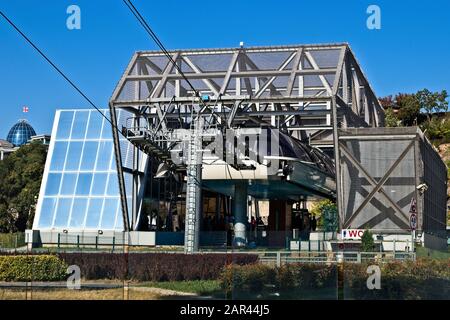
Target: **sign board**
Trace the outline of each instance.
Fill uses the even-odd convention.
[[[412,198],[411,201],[409,213],[413,213],[416,214],[417,212],[417,206],[416,199],[414,198]]]
[[[413,197],[411,200],[410,209],[409,211],[410,215],[410,224],[411,230],[416,230],[417,226],[417,203],[415,198]]]
[[[365,230],[361,229],[343,229],[341,232],[342,239],[347,240],[360,240]]]
[[[416,230],[417,226],[417,217],[416,213],[411,213],[410,218],[410,224],[411,230]]]

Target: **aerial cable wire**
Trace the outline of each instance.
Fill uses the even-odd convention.
[[[194,92],[197,97],[200,96],[198,92],[174,60],[163,44],[144,18],[139,11],[133,4],[130,0],[123,0],[124,3],[136,18],[141,25],[164,54],[178,71]]]
[[[176,63],[159,38],[149,25],[145,19],[139,11],[134,5],[131,0],[123,0],[124,3],[132,13],[144,29],[161,50],[177,70],[194,92],[196,97],[198,97],[201,103],[205,108],[200,108],[203,110],[206,108],[209,109],[213,112],[214,115],[214,110],[219,99],[221,100],[221,95],[216,100],[215,104],[212,109],[208,106],[199,95],[199,93],[188,79],[177,63]],[[250,97],[241,101],[239,105],[243,102],[246,101],[250,103],[253,100],[251,96]]]
[[[187,83],[189,86],[195,93],[195,97],[199,98],[201,104],[206,108],[211,109],[211,107],[206,104],[200,96],[198,91],[192,84],[186,76],[179,65],[173,60],[172,55],[168,51],[164,45],[156,34],[149,25],[145,19],[139,11],[134,5],[131,0],[123,0],[124,3],[132,13],[144,29],[164,54],[177,70],[182,77]],[[213,106],[213,111],[216,105]],[[205,108],[199,109],[201,110]],[[217,98],[216,101],[217,104]]]
[[[35,45],[33,41],[18,28],[1,10],[0,15],[7,21],[9,25],[13,27],[21,36],[30,45],[55,69],[78,93],[94,108],[111,124],[112,128],[116,129],[122,136],[124,136],[122,132],[111,121],[94,103],[68,76],[53,62],[47,56],[44,52]]]

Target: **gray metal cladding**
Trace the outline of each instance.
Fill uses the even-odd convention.
[[[409,232],[409,211],[412,198],[418,199],[419,230],[435,233],[439,233],[445,230],[446,216],[447,169],[437,153],[418,128],[364,128],[340,130],[340,159],[342,181],[340,186],[345,228],[367,228],[388,232]],[[417,191],[417,187],[424,182],[429,188],[423,192]],[[377,185],[377,192],[372,192]]]

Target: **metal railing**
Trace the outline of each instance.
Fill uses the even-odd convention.
[[[295,263],[354,263],[375,262],[400,261],[410,260],[415,261],[416,256],[414,252],[341,252],[319,251],[310,251],[306,252],[296,251],[276,251],[272,252],[258,252],[259,256],[259,261],[262,263],[280,266],[284,264]]]
[[[25,240],[25,233],[21,232],[19,233],[8,233],[0,234],[0,249],[16,249],[22,247],[26,245]]]

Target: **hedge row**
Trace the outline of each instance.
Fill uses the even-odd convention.
[[[381,290],[369,290],[367,286],[367,280],[370,274],[367,273],[368,264],[346,264],[342,266],[318,264],[293,264],[276,267],[261,265],[229,266],[225,268],[220,277],[222,287],[228,294],[232,294],[236,297],[255,298],[275,293],[282,298],[297,298],[303,296],[302,293],[321,292],[331,292],[331,298],[337,298],[338,288],[341,287],[345,299],[447,299],[450,295],[450,260],[419,260],[415,262],[392,262],[379,265],[381,273]]]
[[[80,267],[82,279],[125,279],[141,281],[169,281],[192,280],[202,280],[217,279],[220,275],[224,267],[231,264],[241,265],[252,264],[257,261],[258,256],[249,254],[201,254],[189,255],[174,253],[131,253],[127,255],[122,254],[100,253],[59,253],[59,257],[69,265],[77,265]]]
[[[289,264],[279,267],[275,267],[259,264],[257,265],[248,265],[240,266],[230,265],[225,268],[220,277],[222,288],[229,294],[233,293],[236,294],[243,293],[264,294],[268,292],[275,292],[279,291],[284,292],[294,290],[306,290],[328,288],[337,288],[337,269],[336,265],[309,264]]]
[[[380,286],[380,290],[367,290],[367,270],[368,264],[357,265],[353,264],[347,264],[343,270],[344,293],[348,298],[355,299],[447,299],[450,297],[450,260],[442,260],[420,259],[415,262],[410,261],[406,262],[391,262],[379,265],[381,273]]]
[[[6,255],[4,256],[0,256],[0,281],[54,281],[63,280],[67,277],[66,275],[67,265],[60,259],[56,256],[52,255]]]

